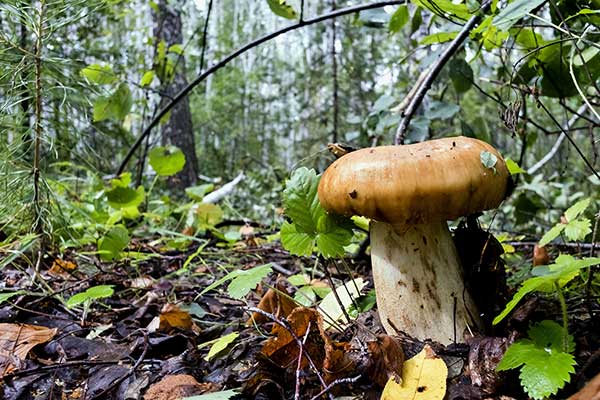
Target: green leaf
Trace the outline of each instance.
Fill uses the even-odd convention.
[[[542,36],[534,31],[532,28],[514,28],[509,32],[514,36],[514,40],[526,50],[532,50],[541,46],[546,43]]]
[[[310,307],[316,300],[316,294],[313,290],[311,286],[301,286],[296,292],[294,299],[297,303],[301,305],[306,307]]]
[[[522,173],[526,173],[526,171],[519,166],[516,162],[509,158],[508,157],[505,161],[507,169],[510,174],[510,175],[514,175]]]
[[[444,16],[442,17],[454,16],[464,21],[468,20],[471,15],[468,8],[464,3],[460,4],[456,4],[450,0],[436,0],[434,3],[430,0],[413,0],[414,3],[424,8],[426,8],[437,15]]]
[[[18,290],[18,291],[2,293],[0,293],[0,304],[8,300],[14,296],[27,293],[26,291],[22,290]]]
[[[559,224],[561,223],[557,224],[553,227],[547,232],[543,235],[538,244],[538,246],[542,247],[546,245],[555,239],[561,234],[565,227],[565,224]]]
[[[568,221],[572,221],[575,219],[582,213],[586,210],[589,205],[591,201],[591,198],[587,198],[582,200],[581,200],[576,203],[572,206],[567,209],[564,214],[567,220]]]
[[[100,84],[109,84],[114,82],[117,80],[117,76],[114,73],[111,66],[109,65],[92,64],[84,68],[80,71],[80,75],[85,78],[91,83]]]
[[[68,308],[71,308],[89,301],[97,300],[102,298],[106,298],[111,296],[115,293],[112,285],[100,285],[98,286],[90,287],[85,291],[74,295],[67,300],[66,304]]]
[[[575,344],[573,336],[568,334],[563,327],[554,321],[544,320],[537,324],[531,326],[528,330],[528,335],[539,348],[550,348],[571,353],[575,350]]]
[[[110,190],[106,191],[106,196],[109,204],[112,208],[119,209],[127,208],[132,207],[136,207],[142,203],[145,198],[145,191],[144,187],[140,185],[137,189],[133,189],[128,187],[124,187],[118,186]]]
[[[184,55],[184,49],[182,45],[180,44],[174,44],[169,47],[168,51],[175,54],[180,55]]]
[[[213,228],[217,224],[222,221],[223,214],[223,210],[218,205],[210,203],[200,203],[195,208],[195,218],[198,226],[204,229],[209,228]]]
[[[223,336],[216,341],[211,347],[205,359],[207,361],[209,361],[219,353],[224,350],[239,336],[239,332],[233,332],[229,334],[224,336]]]
[[[150,85],[154,79],[155,75],[155,73],[153,70],[149,70],[144,73],[141,79],[140,84],[141,87],[144,88]]]
[[[472,85],[473,79],[473,72],[470,66],[464,59],[460,58],[453,58],[449,63],[449,76],[455,89],[456,93],[463,93],[469,90]]]
[[[128,230],[122,225],[116,225],[109,230],[98,242],[98,249],[101,259],[105,261],[111,261],[119,258],[120,252],[128,245],[130,240]]]
[[[228,400],[235,396],[240,395],[240,389],[231,389],[229,390],[215,392],[194,396],[182,398],[181,400]]]
[[[133,104],[133,101],[129,87],[125,83],[121,83],[115,92],[110,97],[100,97],[94,102],[93,109],[93,118],[94,122],[99,122],[107,119],[111,119],[119,121],[123,120],[128,114]]]
[[[297,16],[297,14],[293,7],[288,4],[286,0],[267,0],[269,7],[273,13],[284,18],[289,19],[295,19]]]
[[[309,284],[310,282],[307,278],[307,276],[303,274],[297,274],[287,278],[288,282],[295,286],[303,286]]]
[[[440,32],[432,34],[426,36],[421,40],[419,44],[424,45],[428,45],[442,43],[450,41],[454,39],[458,35],[459,31],[454,31],[452,32]]]
[[[590,220],[586,219],[577,219],[571,221],[567,223],[564,230],[566,237],[570,240],[574,241],[583,240],[586,236],[592,232]]]
[[[411,19],[411,30],[410,28],[411,35],[417,31],[420,27],[423,22],[422,10],[421,7],[416,7],[413,15]]]
[[[174,175],[182,170],[186,162],[184,154],[178,147],[172,146],[159,146],[150,150],[149,155],[149,162],[154,171],[160,176],[170,176]]]
[[[497,162],[497,157],[493,154],[487,151],[481,151],[480,156],[480,160],[482,164],[485,168],[492,169],[496,174],[496,170],[495,166]]]
[[[304,233],[316,233],[316,222],[319,216],[325,214],[320,206],[317,194],[319,179],[314,170],[310,170],[304,167],[301,167],[294,171],[290,179],[286,183],[286,188],[283,193],[283,200],[285,208],[285,213]]]
[[[185,192],[192,200],[201,201],[207,193],[211,192],[214,188],[214,184],[210,183],[208,184],[204,184],[185,188]]]
[[[388,27],[390,33],[396,33],[400,31],[406,24],[410,18],[408,8],[406,5],[401,5],[393,14],[390,19]]]
[[[546,1],[544,0],[515,0],[507,5],[501,12],[494,17],[493,23],[500,31],[506,31],[512,27],[513,25],[527,14]]]
[[[600,264],[600,258],[586,258],[578,260],[571,256],[565,255],[560,255],[556,260],[554,264],[548,265],[546,268],[547,273],[542,276],[537,276],[526,280],[511,300],[507,304],[504,310],[493,320],[493,324],[495,325],[502,321],[526,295],[535,291],[546,292],[553,292],[557,283],[561,288],[578,275],[580,269]]]
[[[291,254],[299,256],[308,256],[312,254],[315,244],[315,236],[307,233],[297,231],[297,225],[284,222],[280,231],[280,236],[283,247],[291,253]]]
[[[429,105],[426,113],[426,117],[431,120],[438,119],[447,119],[451,118],[455,115],[460,111],[460,106],[456,104],[448,103],[441,101],[432,101]]]
[[[270,273],[272,272],[271,264],[266,264],[247,270],[234,270],[205,288],[198,296],[200,296],[209,291],[212,290],[228,281],[231,281],[227,291],[232,298],[241,299],[253,289],[255,288],[258,283]]]

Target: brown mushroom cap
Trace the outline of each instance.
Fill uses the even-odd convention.
[[[321,204],[328,211],[345,215],[359,215],[394,224],[411,224],[439,220],[450,220],[477,212],[497,207],[505,197],[509,174],[503,158],[493,147],[483,141],[466,137],[451,137],[408,145],[367,148],[349,153],[334,162],[324,173],[319,184],[318,193]],[[494,154],[497,158],[495,169],[487,168],[482,164],[481,155],[484,151]]]

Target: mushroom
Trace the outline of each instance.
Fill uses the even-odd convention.
[[[465,137],[451,137],[407,145],[367,148],[349,153],[335,161],[324,173],[319,184],[318,193],[321,204],[329,212],[346,215],[361,215],[372,219],[370,230],[372,267],[379,313],[382,324],[389,334],[397,334],[399,330],[419,339],[429,338],[444,344],[454,343],[467,327],[481,327],[481,322],[475,305],[464,285],[462,268],[447,224],[448,220],[497,207],[505,197],[509,174],[503,158],[492,146],[479,140]]]

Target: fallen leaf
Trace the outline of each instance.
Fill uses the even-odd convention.
[[[191,375],[180,374],[182,375],[168,375],[150,387],[144,396],[144,400],[178,400],[184,397],[200,394],[206,392],[205,388]]]
[[[446,364],[434,352],[429,345],[425,345],[422,351],[418,354],[405,362],[402,371],[402,383],[397,383],[393,377],[389,379],[382,393],[381,400],[441,400],[445,397],[446,391],[446,382],[448,371]]]
[[[590,381],[585,385],[582,389],[572,396],[567,399],[570,400],[600,400],[600,372]]]
[[[66,277],[70,277],[70,272],[74,271],[78,267],[74,262],[70,261],[63,260],[57,257],[53,262],[52,266],[48,271],[48,273],[54,276]]]
[[[370,354],[367,372],[370,379],[382,387],[385,387],[387,382],[392,378],[399,383],[402,381],[402,373],[404,361],[404,353],[401,345],[397,340],[390,336],[386,335],[379,335],[375,341],[368,342],[367,346]]]
[[[256,307],[279,318],[286,318],[297,305],[289,295],[289,294],[283,285],[278,283],[276,287],[277,290],[270,288],[263,296]],[[254,320],[258,325],[270,321],[267,317],[261,314],[254,312],[250,318],[246,321],[246,325],[251,325]]]
[[[324,297],[319,306],[319,310],[323,316],[324,322],[324,329],[328,329],[339,321],[345,319],[343,311],[333,291]],[[360,295],[360,291],[367,283],[361,278],[357,278],[352,281],[346,282],[345,284],[338,286],[335,290],[344,309],[347,309],[352,303],[352,298],[357,299]]]
[[[0,376],[3,376],[12,371],[23,361],[25,360],[30,350],[36,345],[50,341],[57,333],[57,329],[52,329],[41,326],[21,324],[0,323]]]
[[[473,385],[479,387],[484,394],[493,394],[503,382],[500,375],[496,371],[496,367],[502,358],[507,348],[514,340],[508,338],[475,336],[467,339],[470,349],[468,359],[469,374]]]
[[[159,319],[159,330],[165,332],[169,332],[174,329],[189,330],[193,330],[198,329],[195,325],[190,314],[187,312],[180,309],[177,305],[171,304],[166,304],[161,311]]]

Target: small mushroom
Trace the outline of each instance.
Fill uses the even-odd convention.
[[[464,286],[463,271],[447,224],[448,220],[497,207],[505,197],[509,174],[501,155],[490,145],[479,140],[465,137],[451,137],[409,145],[368,148],[349,153],[334,162],[323,174],[318,190],[319,199],[323,207],[330,212],[345,215],[362,215],[372,219],[370,231],[372,265],[379,313],[382,324],[389,334],[397,334],[395,328],[419,339],[429,338],[444,344],[461,341],[465,327],[480,328],[481,323],[475,304]]]

